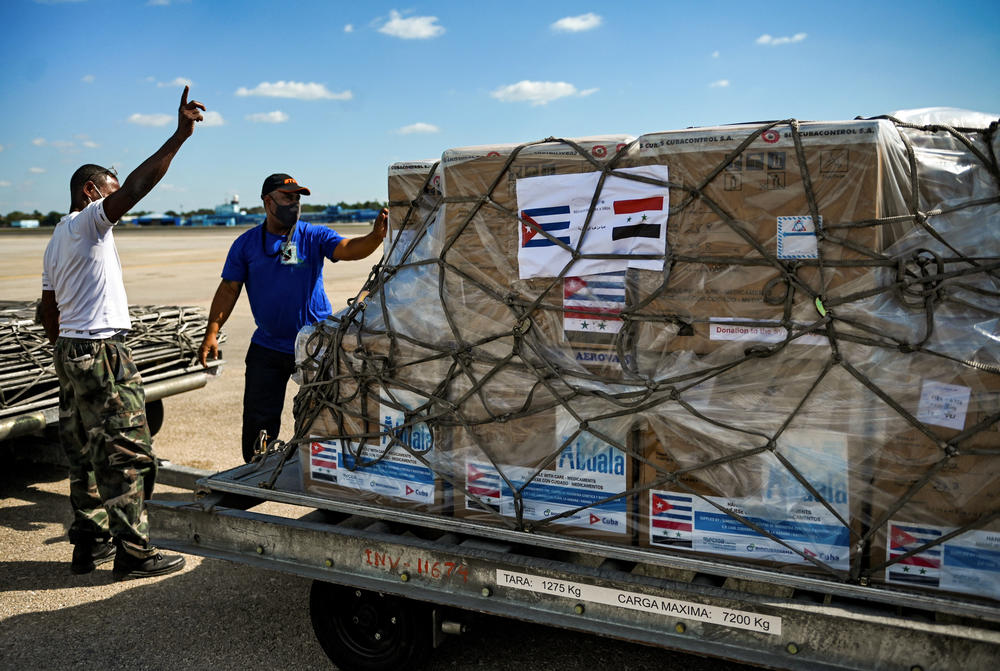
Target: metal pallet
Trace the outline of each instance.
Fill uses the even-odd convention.
[[[201,499],[188,503],[149,502],[149,515],[156,545],[196,555],[219,558],[333,583],[456,608],[504,616],[668,648],[786,669],[989,669],[1000,656],[1000,607],[985,603],[836,583],[761,569],[550,535],[487,527],[457,519],[317,497],[302,491],[296,461],[289,462],[270,490],[262,486],[272,474],[267,460],[227,471],[199,481]],[[249,509],[268,501],[293,505],[279,513],[255,512]]]

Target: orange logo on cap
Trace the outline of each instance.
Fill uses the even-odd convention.
[[[284,184],[287,184],[291,183],[296,184],[298,183],[293,179],[295,178],[289,178],[284,180]]]

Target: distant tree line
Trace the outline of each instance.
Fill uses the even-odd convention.
[[[15,210],[9,213],[5,216],[0,216],[0,226],[6,227],[10,227],[13,222],[23,220],[38,220],[41,226],[54,226],[61,218],[64,214],[53,211],[43,215],[38,209],[30,213]]]
[[[380,209],[387,206],[387,202],[369,200],[367,201],[352,203],[347,203],[342,201],[335,204],[342,209]],[[330,205],[324,204],[311,204],[302,202],[300,210],[304,213],[314,213],[323,211]],[[264,210],[262,205],[251,208],[247,208],[247,212],[251,214],[263,214]]]
[[[65,213],[51,211],[46,215],[36,209],[30,213],[16,210],[0,216],[0,227],[10,227],[12,222],[24,220],[37,220],[41,226],[55,226]],[[361,202],[349,203],[342,201],[336,204],[343,209],[379,209],[388,205],[384,202],[370,200]],[[202,208],[181,213],[169,209],[163,213],[168,216],[178,216],[186,218],[196,215],[215,213],[213,208]],[[302,203],[302,212],[312,213],[324,211],[330,205],[322,204],[312,204]],[[246,209],[249,213],[261,215],[264,211],[262,205]],[[128,214],[132,216],[141,216],[150,213],[146,211],[135,211]]]

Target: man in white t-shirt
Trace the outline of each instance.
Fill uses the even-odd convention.
[[[75,574],[89,573],[99,564],[114,560],[113,576],[118,580],[167,574],[181,569],[185,562],[181,555],[164,555],[150,545],[144,502],[151,495],[157,469],[144,410],[144,389],[123,336],[131,327],[121,265],[113,237],[113,226],[161,180],[179,148],[190,137],[205,108],[200,102],[187,100],[189,88],[185,87],[180,103],[177,129],[161,148],[140,165],[120,185],[115,173],[92,163],[80,167],[70,179],[71,211],[57,224],[44,254],[42,285],[41,316],[48,338],[54,345],[54,363],[60,384],[60,438],[70,464],[70,495],[74,518],[68,536],[74,547],[71,569]]]

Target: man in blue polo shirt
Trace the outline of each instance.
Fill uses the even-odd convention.
[[[246,463],[252,459],[259,432],[264,429],[271,438],[277,436],[287,383],[294,370],[294,344],[297,333],[303,326],[327,318],[333,311],[323,288],[323,261],[356,260],[366,258],[381,246],[387,230],[388,210],[383,208],[373,223],[373,231],[362,237],[346,238],[325,226],[298,221],[301,195],[310,195],[309,189],[300,185],[289,175],[277,172],[264,180],[261,195],[267,217],[264,223],[243,233],[231,246],[222,273],[222,280],[212,301],[208,325],[199,353],[201,364],[218,357],[218,331],[231,314],[245,284],[256,326],[247,354],[242,430],[242,451]]]

